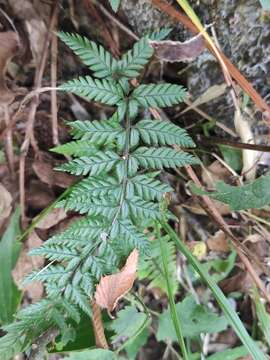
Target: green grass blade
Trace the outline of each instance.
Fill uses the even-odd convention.
[[[188,354],[186,348],[182,330],[181,321],[177,313],[176,307],[173,294],[173,291],[169,277],[169,273],[167,260],[165,255],[166,251],[160,232],[160,227],[158,223],[156,226],[156,232],[159,242],[160,246],[163,265],[165,280],[166,278],[167,289],[170,307],[170,313],[177,337],[179,345],[181,349],[183,357],[184,360],[188,360]]]
[[[161,220],[160,222],[163,228],[170,236],[180,251],[187,259],[195,270],[205,282],[212,292],[221,309],[222,309],[228,321],[240,339],[254,359],[259,360],[266,360],[267,358],[258,346],[252,339],[245,328],[238,316],[231,306],[226,298],[218,286],[204,269],[197,259],[192,255],[188,249],[180,239],[179,237],[171,227],[165,220]]]

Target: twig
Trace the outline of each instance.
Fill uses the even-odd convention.
[[[56,88],[57,84],[57,66],[58,44],[58,39],[56,34],[55,33],[52,35],[51,50],[51,87]],[[57,97],[56,90],[54,89],[51,92],[51,106],[52,128],[52,134],[53,142],[54,146],[59,144],[58,129],[57,108]],[[58,17],[58,8],[56,8],[55,30],[57,29]]]
[[[6,134],[5,143],[7,158],[8,162],[12,177],[14,177],[14,159],[13,140],[12,129],[9,129]],[[3,106],[5,122],[6,126],[8,126],[10,122],[10,118],[9,109],[7,104],[3,105]]]
[[[92,319],[93,327],[94,331],[96,346],[100,348],[107,349],[109,348],[105,335],[104,330],[103,324],[100,307],[99,306],[93,299],[91,303],[92,309],[92,314],[93,312]]]
[[[30,143],[36,151],[38,151],[38,147],[33,134],[33,130],[35,117],[39,102],[39,96],[37,93],[32,100],[26,125],[25,136],[23,143],[21,147],[20,166],[19,184],[20,192],[20,200],[22,219],[22,223],[24,223],[26,219],[25,214],[25,165],[26,157],[29,151]],[[48,31],[46,38],[44,42],[43,50],[40,62],[35,75],[34,88],[37,89],[41,87],[42,80],[45,69],[48,54],[48,50],[52,32],[55,26],[56,17],[57,13],[58,1],[55,1],[54,6],[52,10],[52,14]]]

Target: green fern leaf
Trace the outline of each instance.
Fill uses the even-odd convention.
[[[161,200],[162,196],[167,192],[171,192],[173,190],[172,189],[169,185],[165,184],[158,180],[150,176],[148,175],[150,174],[144,175],[138,175],[134,177],[129,180],[129,184],[132,184],[134,187],[134,193],[145,200]]]
[[[152,56],[154,52],[153,48],[150,46],[148,38],[143,38],[135,43],[133,49],[130,50],[124,55],[119,63],[119,71],[121,75],[131,78],[136,78]]]
[[[127,204],[128,204],[129,210],[134,219],[138,220],[138,218],[143,219],[159,219],[161,215],[160,213],[158,204],[152,203],[154,202],[145,201],[138,197],[135,196],[131,199],[126,200]]]
[[[69,261],[69,260],[79,256],[79,254],[77,250],[76,249],[75,245],[71,246],[67,246],[67,244],[64,248],[61,243],[61,245],[50,245],[46,244],[38,248],[36,248],[31,251],[30,251],[29,255],[34,255],[43,256],[48,259],[54,261],[52,260],[63,261]]]
[[[172,29],[173,28],[162,28],[145,35],[150,41],[159,41],[163,40],[171,33]]]
[[[100,176],[99,177],[91,176],[91,177],[84,179],[74,186],[69,194],[69,199],[76,199],[77,197],[84,196],[88,197],[89,201],[93,197],[97,197],[106,195],[109,196],[113,196],[117,198],[119,195],[119,189],[121,190],[119,182],[113,177],[108,177],[107,176],[105,180],[104,177]]]
[[[121,0],[109,0],[111,6],[114,12],[117,12],[119,8]]]
[[[70,92],[87,99],[109,105],[115,105],[119,103],[123,99],[124,95],[121,86],[112,81],[107,80],[103,79],[102,80],[98,79],[94,79],[89,76],[84,77],[80,77],[77,79],[71,80],[66,83],[61,85],[58,89],[64,91]]]
[[[123,128],[114,120],[106,120],[96,121],[98,120],[90,121],[77,121],[69,123],[69,125],[72,129],[71,133],[75,139],[81,138],[84,140],[91,140],[91,142],[96,144],[101,145],[107,142],[111,142],[117,138],[117,136],[123,132]]]
[[[134,90],[132,94],[132,98],[138,102],[142,106],[146,108],[151,107],[157,108],[160,107],[168,107],[173,105],[178,104],[183,101],[186,95],[186,92],[183,87],[178,85],[165,83],[163,84],[154,84],[140,85]]]
[[[195,145],[190,137],[185,130],[179,127],[168,121],[152,120],[142,120],[137,123],[135,127],[139,132],[143,140],[146,144],[155,145],[175,145],[173,144],[179,145],[183,147],[194,147]]]
[[[197,164],[198,160],[193,156],[187,153],[177,151],[171,148],[164,147],[156,148],[152,148],[140,147],[131,155],[136,158],[140,165],[145,168],[159,169],[166,168],[175,168],[178,166],[183,166],[193,164]]]
[[[120,158],[115,152],[109,150],[104,152],[98,151],[94,156],[88,157],[84,156],[73,160],[68,163],[61,166],[56,169],[67,172],[76,175],[86,175],[88,174],[93,175],[97,175],[103,172],[109,172],[112,168]]]
[[[75,33],[71,33],[59,32],[58,35],[61,40],[78,56],[79,56],[85,65],[89,66],[92,71],[94,72],[94,76],[98,78],[103,78],[107,77],[112,76],[115,71],[117,67],[117,61],[112,57],[110,53],[106,51],[103,47],[91,41],[85,37],[80,36],[80,35]]]
[[[144,258],[140,261],[138,275],[140,280],[148,280],[149,283],[148,288],[158,288],[167,294],[167,287],[166,280],[163,273],[163,269],[160,263],[161,256],[159,242],[155,240],[150,242],[150,252],[151,256],[147,258]],[[163,240],[166,258],[167,259],[169,275],[172,287],[173,293],[176,293],[179,285],[177,280],[176,257],[176,249],[173,241],[170,241],[169,237],[166,236],[161,239]]]
[[[82,214],[88,213],[88,215],[101,215],[110,219],[114,214],[118,206],[117,201],[113,198],[108,198],[100,197],[96,198],[92,197],[89,199],[88,193],[79,197],[74,198],[65,200],[58,205],[63,207],[67,210],[71,210],[76,211]]]
[[[83,140],[79,141],[73,141],[50,149],[50,151],[68,156],[89,156],[94,155],[97,151],[97,147],[93,145],[92,141]]]
[[[149,240],[148,239],[144,234],[139,232],[137,228],[130,220],[126,219],[122,219],[120,220],[114,224],[113,235],[114,237],[119,238],[119,236],[124,236],[127,241],[129,242],[131,249],[137,248],[141,254],[149,254],[150,246]]]

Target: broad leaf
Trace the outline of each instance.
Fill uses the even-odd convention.
[[[190,338],[196,337],[200,335],[200,333],[216,333],[225,330],[227,326],[227,321],[224,316],[219,316],[211,311],[205,307],[201,305],[197,305],[195,301],[192,296],[188,296],[181,302],[176,304],[177,312],[181,318],[182,327],[183,335]],[[157,335],[157,340],[160,341],[167,341],[165,340],[177,341],[177,339],[173,325],[170,315],[169,310],[167,310],[162,314],[160,315],[159,324]]]
[[[146,314],[142,312],[138,312],[135,306],[126,306],[124,309],[118,312],[117,317],[111,324],[110,327],[115,333],[115,334],[112,338],[113,341],[115,341],[119,338],[128,337],[126,338],[131,338],[138,335],[144,329],[148,322],[148,318]]]
[[[64,358],[64,360],[118,360],[118,358],[112,351],[103,349],[94,349],[92,350],[87,350],[79,352],[76,352],[67,357]]]
[[[208,357],[207,358],[206,360],[238,360],[243,357],[249,354],[247,350],[244,346],[240,346],[235,348],[219,352]]]
[[[11,273],[15,265],[19,255],[21,244],[16,241],[16,237],[20,234],[19,221],[20,213],[18,208],[13,215],[8,226],[8,227],[3,236],[0,243],[0,323],[5,324],[9,323],[13,321],[13,316],[20,302],[21,298],[21,291],[19,291],[13,280]]]
[[[229,205],[232,211],[236,211],[255,208],[262,208],[270,203],[270,175],[265,175],[267,176],[262,176],[250,183],[246,184],[242,186],[232,186],[225,183],[221,181],[216,183],[216,192],[207,192],[200,189],[193,185],[192,184],[192,189],[195,194],[200,195],[206,195]]]

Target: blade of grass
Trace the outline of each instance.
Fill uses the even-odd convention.
[[[163,228],[175,243],[180,251],[187,259],[195,270],[205,282],[212,292],[217,302],[227,318],[232,327],[240,339],[254,359],[259,360],[266,360],[267,358],[258,346],[252,339],[245,328],[238,316],[231,306],[226,298],[220,289],[211,277],[205,270],[199,262],[191,253],[168,223],[164,220],[160,220],[160,224],[161,224]]]
[[[164,272],[164,274],[166,281],[167,288],[170,307],[170,315],[174,326],[178,341],[180,347],[182,352],[183,358],[184,360],[188,360],[188,354],[186,348],[182,330],[181,321],[177,313],[176,307],[174,299],[173,292],[169,277],[168,265],[165,253],[166,253],[166,250],[163,243],[160,232],[160,225],[156,223],[156,234],[159,241],[161,253]]]

